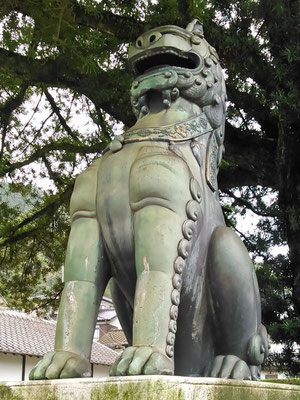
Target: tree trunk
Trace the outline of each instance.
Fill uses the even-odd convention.
[[[300,151],[299,122],[292,124],[282,123],[279,127],[279,135],[277,152],[279,173],[279,204],[282,212],[286,238],[289,248],[289,255],[291,270],[293,277],[293,291],[292,296],[296,312],[299,316],[300,310]]]

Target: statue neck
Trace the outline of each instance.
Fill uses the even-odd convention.
[[[200,115],[202,111],[200,107],[193,103],[180,97],[175,101],[171,102],[170,107],[166,108],[163,102],[161,94],[153,92],[148,94],[148,98],[147,100],[149,112],[145,115],[139,118],[133,127],[131,127],[129,131],[137,129],[155,127],[162,127],[167,125],[171,125],[185,121]]]

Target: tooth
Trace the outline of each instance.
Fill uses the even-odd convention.
[[[149,110],[147,106],[143,106],[141,109],[142,114],[144,114],[144,115],[148,113]]]
[[[167,109],[170,108],[171,104],[172,103],[168,100],[166,99],[162,101],[164,102],[163,103],[164,105]]]
[[[171,91],[169,88],[168,90],[164,90],[162,93],[163,101],[163,103],[166,108],[170,108],[171,102]]]
[[[144,96],[140,96],[138,100],[140,108],[142,106],[146,106],[146,95],[142,95]]]

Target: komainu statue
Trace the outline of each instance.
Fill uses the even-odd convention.
[[[169,25],[150,30],[139,37],[129,51],[129,62],[135,77],[131,90],[132,106],[138,121],[122,135],[115,137],[101,157],[77,178],[70,206],[72,225],[65,262],[65,284],[61,300],[56,332],[55,351],[47,354],[31,372],[31,379],[71,378],[90,375],[89,360],[96,318],[103,294],[110,278],[113,301],[129,345],[117,359],[111,370],[111,376],[164,374],[259,380],[260,369],[268,351],[267,333],[261,322],[261,310],[258,286],[252,264],[245,247],[237,235],[225,225],[218,197],[217,174],[223,153],[226,91],[222,72],[216,50],[206,42],[200,22],[195,20],[184,29]]]

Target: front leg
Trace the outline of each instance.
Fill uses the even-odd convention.
[[[190,173],[184,161],[179,157],[162,147],[152,146],[142,148],[131,170],[130,183],[130,194],[131,206],[134,217],[135,259],[137,275],[137,280],[134,304],[133,329],[133,346],[126,349],[116,362],[111,371],[111,375],[168,374],[174,374],[174,364],[173,347],[175,339],[177,311],[180,297],[175,274],[174,263],[178,256],[178,245],[183,236],[182,231],[183,222],[187,219],[186,206],[191,196],[189,187],[190,179]]]
[[[70,235],[65,267],[65,285],[60,302],[55,341],[55,351],[47,354],[44,357],[30,373],[30,379],[47,379],[68,378],[90,376],[90,356],[95,325],[101,299],[109,278],[108,271],[104,272],[103,251],[100,240],[98,221],[94,218],[79,218],[73,223]]]
[[[77,179],[70,206],[72,219],[72,225],[68,243],[64,272],[65,284],[60,303],[56,332],[54,352],[47,353],[30,373],[30,379],[51,379],[81,377],[90,376],[90,356],[95,325],[101,299],[110,276],[109,266],[106,260],[101,237],[100,229],[95,210],[97,166],[97,162],[81,175]]]
[[[112,375],[168,374],[174,374],[174,366],[173,357],[168,355],[166,351],[170,320],[170,310],[172,305],[171,294],[173,290],[172,279],[174,274],[173,265],[178,240],[174,233],[169,231],[174,220],[180,225],[176,214],[162,207],[156,206],[148,206],[137,212],[134,221],[136,253],[137,280],[134,305],[133,328],[133,346],[125,350],[117,365],[111,371]],[[175,251],[170,251],[173,244]],[[159,231],[155,228],[160,227]]]

